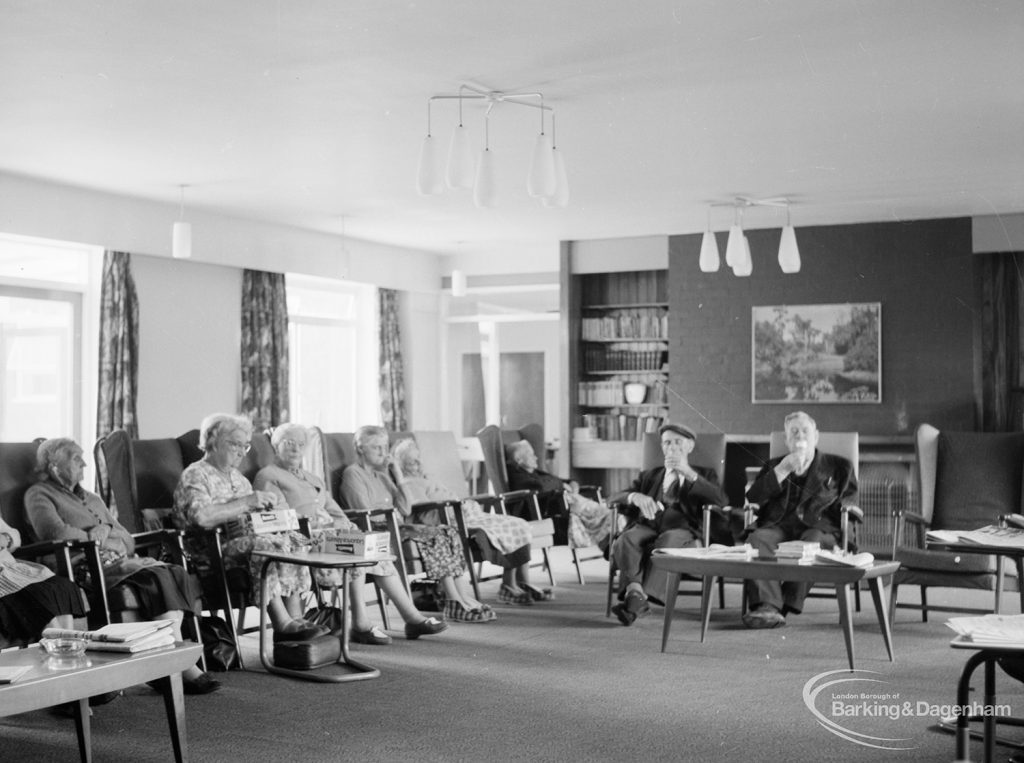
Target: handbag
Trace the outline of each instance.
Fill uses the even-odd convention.
[[[225,620],[218,616],[202,616],[200,623],[200,634],[203,645],[206,668],[210,671],[222,672],[241,668],[237,647],[229,627]]]
[[[324,626],[329,628],[331,632],[340,632],[343,626],[343,612],[339,607],[328,605],[324,605],[311,608],[304,614],[304,619],[311,623]]]

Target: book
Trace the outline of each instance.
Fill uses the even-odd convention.
[[[86,651],[105,651],[125,653],[136,653],[173,645],[175,641],[174,635],[169,628],[164,628],[143,637],[126,642],[104,641],[91,641],[87,644]]]
[[[824,550],[824,549],[814,554],[814,564],[830,566],[857,567],[870,567],[874,562],[874,556],[869,552],[854,553],[844,552],[840,550]]]
[[[165,619],[161,620],[109,624],[95,630],[88,631],[69,629],[49,628],[43,630],[42,637],[47,638],[78,638],[85,639],[91,642],[100,642],[123,643],[130,642],[171,627],[174,621]]]
[[[0,684],[7,684],[15,682],[22,677],[32,669],[33,665],[23,665],[21,666],[8,666],[0,667]]]
[[[754,551],[750,544],[746,544],[735,546],[711,543],[708,547],[669,548],[656,548],[652,551],[652,555],[692,558],[724,558],[749,559],[754,555]]]

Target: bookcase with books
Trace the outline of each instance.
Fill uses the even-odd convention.
[[[574,472],[589,484],[601,484],[608,490],[618,490],[633,477],[640,465],[644,433],[657,430],[669,413],[668,387],[669,365],[667,270],[647,270],[610,273],[592,273],[573,276],[574,285],[578,298],[578,324],[569,342],[575,343],[575,392],[571,414],[572,422],[571,463]]]

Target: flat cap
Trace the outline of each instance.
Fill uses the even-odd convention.
[[[688,427],[684,425],[672,423],[665,423],[658,430],[660,436],[667,432],[673,432],[695,441],[696,439],[696,433]]]

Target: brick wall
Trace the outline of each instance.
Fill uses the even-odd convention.
[[[795,404],[751,404],[751,306],[881,302],[882,356],[882,402],[878,404],[801,404],[825,430],[857,429],[864,435],[911,434],[918,423],[929,422],[941,428],[974,429],[974,309],[976,301],[972,275],[970,218],[940,220],[796,228],[803,266],[799,274],[783,275],[777,266],[778,229],[748,231],[754,266],[753,276],[738,279],[724,264],[717,274],[704,274],[697,268],[701,235],[672,236],[669,240],[669,263],[671,418],[704,431],[721,430],[733,434],[765,434],[781,427],[783,417]],[[724,258],[726,233],[718,234],[719,249]]]

